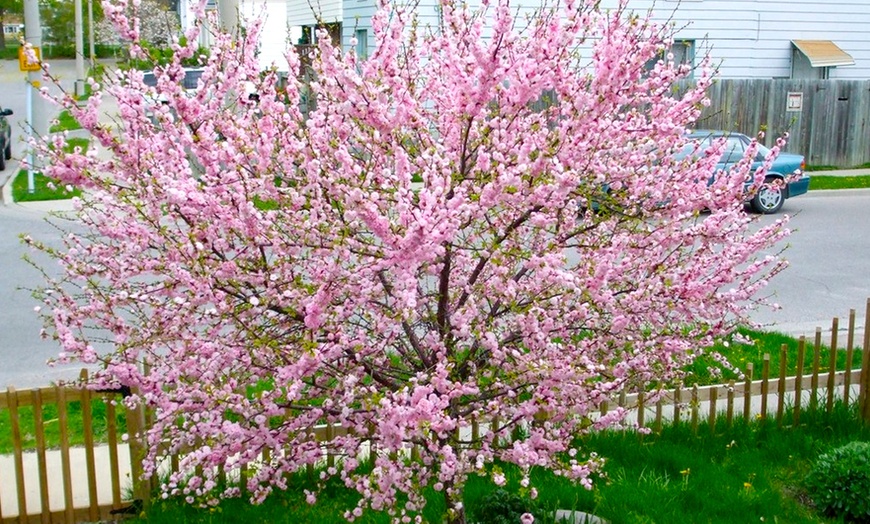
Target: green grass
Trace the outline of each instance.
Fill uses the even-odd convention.
[[[67,412],[68,428],[68,436],[70,445],[80,445],[84,443],[84,431],[81,402],[76,401],[68,404]],[[57,407],[55,404],[44,404],[42,415],[47,448],[58,447],[61,441]],[[33,409],[29,406],[24,406],[19,409],[19,423],[23,449],[35,449],[36,443]],[[107,440],[107,427],[108,422],[106,405],[103,400],[95,400],[91,403],[94,439],[99,442]],[[9,410],[0,410],[0,454],[7,454],[13,452],[12,431],[12,424]],[[124,408],[120,407],[116,409],[116,425],[119,438],[122,433],[126,432],[126,419],[119,414],[124,412]]]
[[[667,428],[659,435],[640,436],[633,432],[607,431],[588,436],[582,443],[583,450],[596,452],[607,459],[603,478],[596,479],[592,490],[588,491],[540,469],[533,470],[532,483],[539,490],[541,506],[551,509],[573,509],[595,514],[615,524],[667,523],[671,524],[773,522],[800,524],[838,522],[817,514],[811,506],[802,483],[815,458],[824,452],[854,440],[870,440],[870,428],[858,422],[856,410],[838,404],[832,414],[805,413],[801,427],[778,429],[773,424],[745,423],[739,419],[732,428],[720,429],[711,437],[709,428],[702,423],[696,436],[686,424]],[[305,503],[303,491],[316,485],[303,474],[291,476],[287,491],[276,492],[261,505],[255,506],[242,499],[224,500],[216,508],[198,509],[176,499],[156,500],[147,515],[132,522],[165,523],[342,523],[342,513],[356,504],[358,496],[335,481],[329,482],[313,507]],[[465,490],[465,507],[472,508],[495,487],[487,478],[471,476]],[[425,522],[439,522],[443,507],[440,496],[432,491],[425,516]],[[389,520],[386,514],[369,512],[355,522],[384,524]],[[515,467],[503,466],[508,478],[508,490],[518,490],[519,475]]]
[[[12,189],[13,201],[18,202],[44,201],[69,199],[73,197],[81,195],[81,191],[75,188],[70,191],[67,188],[58,186],[54,181],[38,172],[34,172],[34,193],[28,192],[28,172],[20,169],[13,183]]]
[[[870,188],[870,175],[856,176],[831,176],[817,175],[811,172],[810,190],[817,190],[851,189],[866,188]]]
[[[64,110],[58,115],[57,122],[50,126],[49,132],[53,133],[81,129],[82,127],[78,121],[70,114],[68,110]]]
[[[46,201],[67,199],[81,195],[81,191],[75,188],[69,190],[65,187],[58,184],[53,180],[38,172],[34,172],[34,192],[30,194],[28,186],[28,174],[26,170],[20,170],[17,174],[12,186],[12,193],[13,201],[18,202]],[[71,151],[77,147],[86,150],[89,144],[89,140],[85,138],[69,138],[64,150]]]
[[[770,354],[769,368],[771,377],[779,376],[781,349],[784,343],[787,347],[786,360],[786,375],[792,376],[797,374],[798,351],[799,339],[781,333],[756,331],[743,328],[737,331],[752,340],[753,344],[731,344],[727,347],[718,345],[712,349],[721,353],[739,372],[745,372],[748,364],[752,362],[754,378],[760,378],[765,354]],[[740,376],[726,369],[719,378],[710,374],[709,367],[718,367],[717,363],[711,356],[703,355],[697,359],[689,369],[690,374],[685,382],[689,385],[697,384],[702,385],[718,383],[725,383],[729,380],[738,380]],[[814,363],[814,338],[805,340],[804,361],[802,369],[805,376],[812,372]],[[827,372],[831,352],[829,346],[822,343],[819,352],[819,362],[820,372]],[[836,370],[846,370],[846,352],[843,348],[844,340],[838,343],[839,349],[836,355]],[[851,369],[861,368],[861,349],[855,349],[852,358]]]

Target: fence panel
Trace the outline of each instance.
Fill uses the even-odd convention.
[[[129,446],[118,438],[119,422],[113,401],[120,399],[118,395],[99,393],[68,385],[21,390],[12,388],[0,393],[0,420],[8,420],[12,454],[0,456],[0,524],[93,522],[114,519],[112,512],[131,504],[129,485],[132,481]],[[126,421],[122,416],[120,429],[125,427]],[[94,412],[99,406],[99,416]]]
[[[848,167],[870,163],[870,92],[870,81],[852,80],[735,79],[720,79],[707,90],[711,104],[703,110],[698,128],[731,130],[754,136],[761,130],[766,130],[765,145],[771,145],[779,135],[787,131],[791,136],[785,151],[803,154],[810,165]],[[802,104],[801,111],[787,111],[789,93],[800,93]],[[683,91],[693,82],[684,80],[677,91]]]

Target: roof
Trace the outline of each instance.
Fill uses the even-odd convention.
[[[855,65],[854,59],[830,40],[793,40],[792,43],[799,51],[807,57],[812,67],[830,67]]]

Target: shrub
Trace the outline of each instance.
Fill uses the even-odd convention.
[[[481,499],[475,507],[470,509],[472,518],[468,520],[477,524],[517,524],[522,522],[521,518],[523,514],[529,513],[535,517],[534,522],[539,523],[543,522],[541,509],[533,500],[503,489],[497,489]]]
[[[806,480],[807,487],[810,495],[820,511],[855,522],[870,522],[870,459],[870,442],[852,442],[846,445],[820,456]]]

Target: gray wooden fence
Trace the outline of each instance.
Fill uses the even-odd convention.
[[[698,128],[734,130],[754,137],[760,129],[766,132],[765,145],[772,145],[776,138],[785,131],[791,135],[786,151],[804,154],[808,165],[852,167],[870,163],[870,81],[767,79],[720,79],[707,91],[712,104],[703,111]]]

